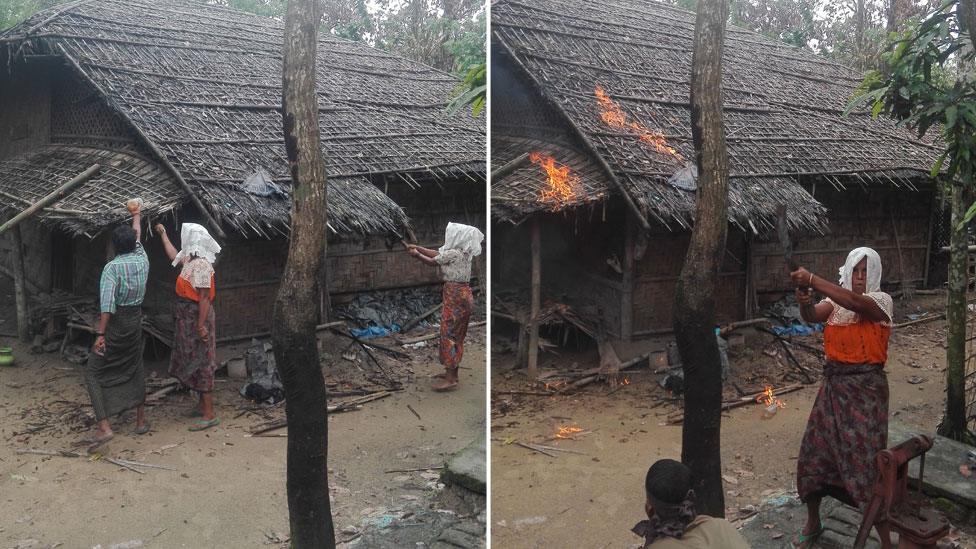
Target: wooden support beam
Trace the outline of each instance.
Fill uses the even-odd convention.
[[[531,233],[531,314],[529,331],[528,354],[528,374],[530,378],[536,379],[538,375],[539,318],[541,307],[541,244],[540,223],[538,215],[532,218]]]
[[[29,321],[29,314],[26,281],[21,232],[19,226],[14,226],[11,232],[13,239],[12,259],[15,288],[15,294],[17,325],[17,330],[18,336],[21,341],[27,342],[31,340]]]
[[[514,172],[524,165],[529,162],[529,153],[524,153],[490,173],[492,182],[496,180],[504,177]]]
[[[44,208],[62,199],[71,193],[98,173],[101,168],[99,164],[94,164],[46,196],[36,202],[0,226],[0,235],[15,227],[25,219],[30,217]]]
[[[622,339],[628,342],[632,340],[633,334],[633,316],[634,266],[635,228],[628,215],[625,224],[625,233],[622,281],[620,330]]]

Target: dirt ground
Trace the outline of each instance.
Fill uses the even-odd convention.
[[[133,436],[134,415],[113,424],[117,437],[103,450],[108,456],[173,467],[175,471],[146,468],[143,475],[99,460],[16,454],[18,448],[65,449],[82,436],[81,429],[93,421],[80,367],[59,360],[57,354],[31,355],[25,346],[14,344],[18,365],[0,371],[0,547],[128,548],[133,547],[283,547],[289,531],[285,490],[286,438],[244,436],[250,429],[269,418],[283,417],[283,407],[258,411],[237,392],[243,382],[218,377],[215,398],[222,425],[204,432],[187,432],[188,421],[180,415],[194,403],[189,393],[170,393],[162,403],[147,410],[154,430],[146,436]],[[484,496],[453,505],[443,496],[437,470],[390,473],[384,471],[442,466],[445,459],[485,432],[485,328],[472,328],[461,368],[462,386],[458,392],[442,394],[429,391],[429,376],[440,371],[434,347],[411,350],[412,360],[396,365],[405,380],[404,390],[351,412],[329,415],[329,464],[337,539],[361,546],[383,528],[412,527],[414,537],[434,541],[445,520],[426,520],[424,514],[470,520],[484,519]],[[239,355],[244,347],[221,348],[221,358]],[[151,368],[165,373],[165,364],[156,361]],[[330,404],[354,397],[336,397]],[[40,426],[40,432],[23,434]]]
[[[543,388],[530,384],[520,371],[509,371],[515,357],[505,354],[492,356],[491,484],[492,511],[491,540],[497,547],[629,547],[640,541],[628,530],[643,517],[643,479],[649,465],[659,458],[681,459],[681,425],[667,425],[667,414],[678,409],[658,383],[660,376],[647,369],[625,376],[631,384],[613,389],[605,385],[591,385],[576,394],[556,397],[508,394],[503,391],[538,391]],[[728,518],[735,520],[743,507],[757,506],[764,497],[786,490],[795,492],[795,465],[801,438],[817,389],[813,386],[781,396],[786,406],[769,419],[762,419],[762,406],[752,404],[726,412],[722,426],[722,460]],[[887,369],[890,388],[890,416],[900,422],[934,430],[943,406],[945,348],[944,321],[934,321],[896,330],[892,336]],[[775,355],[777,346],[754,343],[750,337],[743,346],[730,349],[731,379],[750,389],[767,376],[769,384],[778,387],[791,382],[771,378],[791,368]],[[541,370],[567,368],[573,361],[585,368],[598,366],[597,352],[570,353],[560,350],[561,356],[540,355]],[[920,297],[912,302],[896,301],[896,323],[910,313],[939,310],[941,297]],[[647,351],[665,348],[666,340],[641,341],[616,350],[623,360]],[[548,445],[581,453],[554,452],[555,458],[518,446],[514,441]],[[552,439],[561,425],[585,429],[573,439]],[[801,363],[813,367],[819,362],[812,354],[796,352]],[[821,345],[819,334],[796,339],[814,346]],[[727,382],[727,394],[736,394]]]

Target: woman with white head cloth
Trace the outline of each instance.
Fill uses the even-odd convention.
[[[178,252],[169,239],[163,226],[156,225],[156,230],[161,236],[165,250],[174,267],[180,265],[181,271],[176,283],[177,300],[174,306],[174,344],[171,354],[169,373],[200,395],[199,406],[189,412],[188,416],[198,419],[189,427],[189,431],[200,431],[217,425],[221,422],[215,415],[213,401],[214,373],[216,369],[216,353],[215,318],[212,302],[215,296],[214,273],[213,265],[221,248],[204,227],[193,223],[183,223],[181,230],[181,248]]]
[[[882,268],[880,258],[872,248],[861,247],[851,251],[840,271],[840,284],[836,285],[815,275],[802,267],[791,273],[803,320],[810,322],[826,322],[824,333],[825,364],[824,379],[810,415],[800,449],[797,467],[797,487],[800,498],[807,505],[807,523],[795,541],[795,547],[810,547],[824,530],[818,512],[823,496],[831,496],[853,506],[867,506],[876,477],[876,454],[887,446],[888,384],[884,370],[893,315],[892,297],[880,290]],[[826,298],[818,304],[813,305],[813,290],[822,293]]]
[[[445,373],[437,376],[437,380],[432,387],[434,391],[449,391],[457,389],[459,381],[458,370],[464,349],[463,345],[474,303],[470,285],[472,259],[482,253],[481,243],[484,239],[482,232],[475,227],[451,222],[447,226],[444,245],[437,250],[428,249],[414,245],[407,246],[409,253],[426,264],[433,266],[439,266],[444,280],[442,317],[440,327],[440,345],[439,356],[441,364],[445,367]]]

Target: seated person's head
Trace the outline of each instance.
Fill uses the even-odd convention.
[[[683,463],[670,459],[663,459],[656,462],[649,468],[645,480],[646,503],[645,508],[648,517],[652,518],[655,514],[670,515],[674,509],[678,508],[689,498],[692,485],[691,480],[691,472]],[[662,519],[668,517],[662,515]]]
[[[112,243],[116,254],[119,255],[134,252],[136,247],[136,235],[135,231],[131,226],[125,225],[120,225],[113,230],[112,235]]]

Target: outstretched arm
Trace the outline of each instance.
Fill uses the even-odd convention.
[[[829,298],[838,305],[852,311],[865,318],[874,322],[884,322],[890,320],[887,315],[872,298],[862,294],[857,294],[838,285],[832,283],[811,273],[801,266],[797,271],[791,272],[791,279],[797,287],[808,286]]]
[[[414,245],[409,245],[410,249],[416,250],[422,255],[429,258],[435,258],[439,253],[438,251]]]
[[[816,323],[822,323],[828,320],[833,310],[833,305],[828,302],[817,304],[813,304],[813,290],[797,288],[795,291],[796,299],[800,306],[800,311],[802,319],[807,322]]]
[[[156,224],[155,229],[160,236],[163,244],[164,249],[170,261],[176,260],[177,251],[168,238],[168,235],[165,228],[162,224]]]
[[[412,247],[409,252],[412,256],[424,263],[431,266],[437,266],[438,264],[434,258],[437,254],[437,252],[424,248],[416,247]],[[433,255],[428,255],[427,251],[428,252],[433,252]]]

